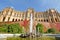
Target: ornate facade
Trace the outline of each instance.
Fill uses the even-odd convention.
[[[12,8],[8,7],[6,8],[1,11],[0,12],[0,22],[6,22],[13,21],[11,22],[18,21],[23,21],[25,19],[30,20],[30,15],[32,12],[33,16],[33,20],[37,22],[60,22],[60,13],[54,9],[50,9],[46,11],[42,12],[37,12],[33,9],[32,8],[28,8],[28,10],[26,11],[17,11]]]

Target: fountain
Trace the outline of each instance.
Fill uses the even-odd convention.
[[[32,32],[34,32],[33,29],[33,16],[31,12],[30,17],[30,27],[29,25],[30,29],[30,35],[29,33],[30,37],[35,37],[35,33]]]
[[[33,17],[31,12],[30,17],[30,27],[29,25],[30,29],[30,33],[32,33],[33,27]]]

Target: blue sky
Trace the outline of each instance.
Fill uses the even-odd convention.
[[[35,11],[44,11],[49,9],[50,7],[50,9],[53,8],[54,8],[60,12],[60,0],[0,0],[0,10],[1,10],[6,7],[12,7],[16,10],[24,11],[28,9],[26,8],[34,8]]]

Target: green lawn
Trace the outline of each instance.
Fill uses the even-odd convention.
[[[7,40],[56,40],[56,38],[54,37],[41,37],[37,38],[39,37],[33,38],[23,38],[17,37],[13,37],[11,38],[7,38]]]

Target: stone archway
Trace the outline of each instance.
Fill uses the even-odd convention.
[[[40,18],[39,21],[40,23]]]
[[[52,18],[51,21],[52,22],[54,22]]]
[[[11,17],[8,17],[8,22],[10,18]]]
[[[23,19],[20,20],[23,21]]]
[[[14,22],[14,18],[13,17],[12,22]]]
[[[46,22],[45,18],[44,21],[45,22]]]
[[[20,19],[17,20],[20,21]]]
[[[58,21],[56,17],[55,19],[56,23]]]
[[[17,21],[17,19],[14,20]]]
[[[48,19],[45,20],[48,22]]]
[[[5,17],[3,17],[3,22],[5,19]]]
[[[42,22],[43,22],[42,18],[41,21]]]

